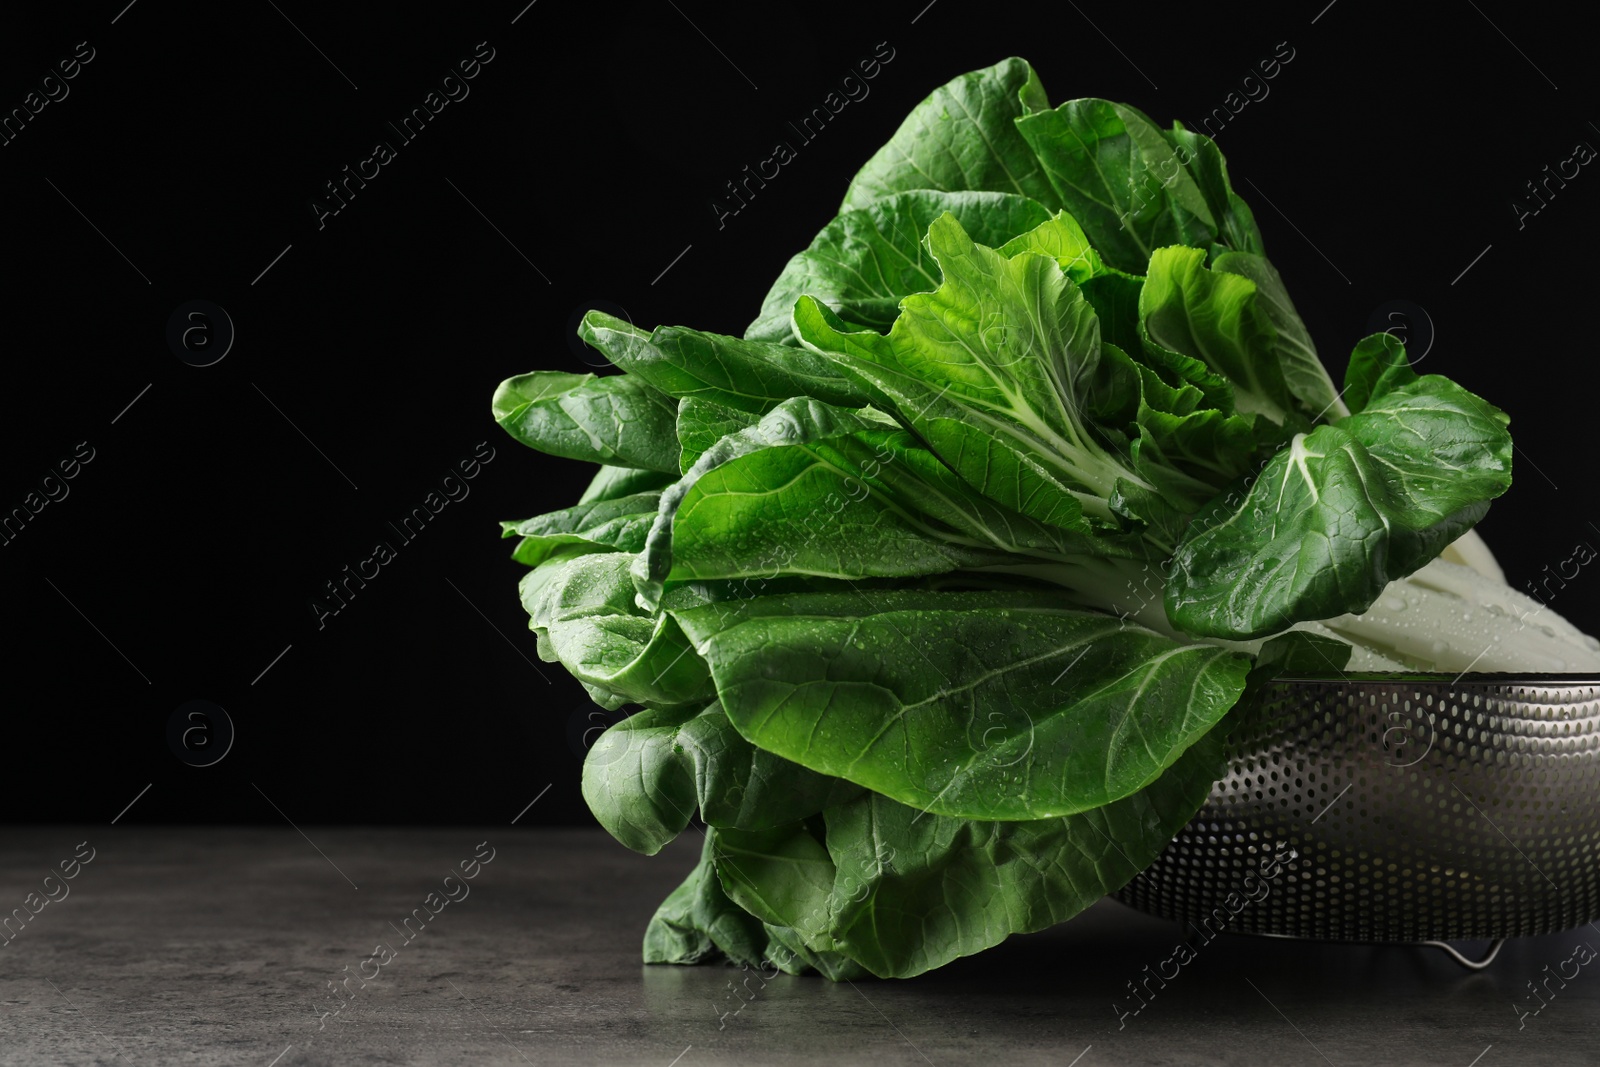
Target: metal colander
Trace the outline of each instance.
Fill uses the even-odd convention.
[[[1338,679],[1279,679],[1240,707],[1228,744],[1229,767],[1200,811],[1151,865],[1115,896],[1139,910],[1208,930],[1358,942],[1420,942],[1535,935],[1570,929],[1600,918],[1600,677],[1565,675],[1441,675],[1354,674]]]

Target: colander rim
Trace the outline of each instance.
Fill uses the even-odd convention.
[[[1406,683],[1424,685],[1441,685],[1462,687],[1519,685],[1557,687],[1571,687],[1600,686],[1600,673],[1517,672],[1381,672],[1373,671],[1318,674],[1288,672],[1270,677],[1264,682],[1275,685],[1309,685],[1324,686],[1341,682],[1386,683]]]

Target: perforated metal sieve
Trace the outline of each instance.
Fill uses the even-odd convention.
[[[1534,935],[1568,929],[1600,919],[1600,677],[1564,675],[1431,675],[1355,674],[1340,679],[1279,679],[1233,711],[1228,769],[1201,810],[1152,865],[1115,896],[1135,908],[1205,930],[1362,942],[1421,942]]]

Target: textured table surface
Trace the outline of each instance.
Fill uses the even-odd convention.
[[[1108,901],[1058,929],[1023,937],[919,979],[834,985],[816,978],[749,979],[743,999],[732,991],[736,968],[642,966],[638,940],[657,902],[693,866],[698,840],[691,832],[656,858],[637,857],[597,831],[477,828],[419,830],[315,827],[288,829],[99,827],[9,828],[0,841],[0,914],[30,914],[0,949],[0,1064],[644,1064],[656,1067],[817,1062],[890,1064],[1041,1063],[1095,1067],[1117,1064],[1427,1065],[1590,1064],[1600,1061],[1600,974],[1573,962],[1595,930],[1513,942],[1487,971],[1469,974],[1432,950],[1295,943],[1223,936],[1208,944],[1136,1013],[1126,985],[1172,955],[1177,929]],[[448,903],[409,944],[395,930],[463,860],[492,853],[463,898]],[[335,1013],[328,983],[361,970],[378,972]],[[45,877],[76,854],[92,857],[69,882]],[[386,965],[361,967],[380,941],[395,950]],[[1542,981],[1543,1008],[1528,990],[1530,980]]]

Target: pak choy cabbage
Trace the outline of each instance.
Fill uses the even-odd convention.
[[[512,437],[547,454],[600,465],[574,506],[503,526],[526,572],[519,588],[542,659],[562,664],[604,709],[629,711],[586,754],[582,791],[597,820],[625,846],[652,855],[684,831],[705,837],[698,867],[661,905],[643,938],[647,962],[689,963],[716,958],[841,978],[911,976],[1070,917],[1131,880],[1196,812],[1221,770],[1225,722],[1258,662],[1315,670],[1594,670],[1600,645],[1507,584],[1472,528],[1512,482],[1507,415],[1444,376],[1415,374],[1395,337],[1377,333],[1356,345],[1341,389],[1329,377],[1213,141],[1178,124],[1163,130],[1134,107],[1093,98],[1051,106],[1029,64],[1015,58],[955,79],[925,99],[850,184],[838,214],[782,271],[743,338],[668,325],[649,331],[592,311],[579,331],[621,374],[531,372],[500,384],[492,414]]]

